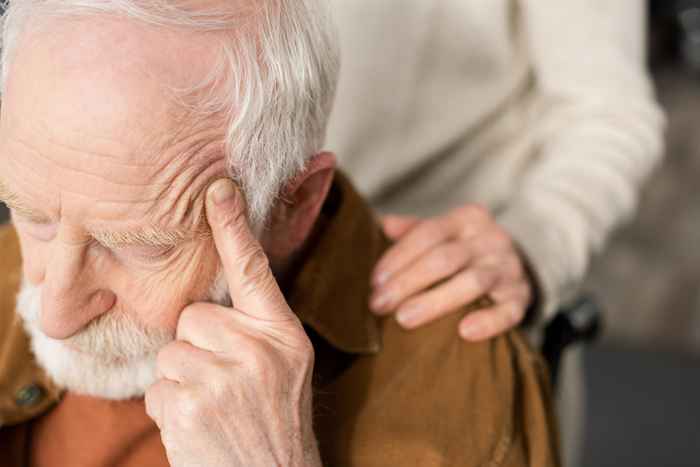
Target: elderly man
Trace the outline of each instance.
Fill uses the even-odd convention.
[[[13,0],[4,20],[2,78],[3,101],[0,125],[0,196],[12,209],[13,225],[0,233],[0,462],[10,466],[380,466],[559,465],[546,380],[541,360],[513,332],[484,343],[466,343],[457,336],[456,325],[467,310],[410,333],[391,320],[377,318],[367,309],[370,270],[388,244],[363,201],[335,170],[334,155],[320,151],[337,73],[336,47],[324,7],[312,0],[244,2],[143,2],[136,0]]]

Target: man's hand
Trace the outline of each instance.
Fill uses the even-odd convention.
[[[486,339],[504,332],[520,323],[532,299],[533,287],[524,267],[523,260],[508,233],[494,220],[486,209],[472,205],[466,205],[440,217],[424,220],[409,217],[387,216],[384,220],[385,232],[398,243],[389,249],[378,263],[373,274],[374,293],[370,301],[372,309],[379,314],[387,314],[396,310],[398,323],[407,328],[415,328],[473,302],[481,297],[487,296],[494,302],[492,306],[469,314],[460,322],[459,331],[463,338],[476,341]]]
[[[234,309],[208,303],[194,303],[185,308],[180,315],[175,340],[160,351],[157,364],[160,379],[146,392],[146,406],[149,416],[157,423],[171,466],[265,466],[319,466],[320,460],[311,424],[311,379],[313,367],[313,348],[299,321],[287,304],[270,270],[266,256],[247,225],[243,200],[231,181],[219,180],[210,187],[207,198],[207,215],[230,290]]]

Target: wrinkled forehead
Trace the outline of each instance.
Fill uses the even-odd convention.
[[[162,217],[179,210],[181,218],[191,211],[191,202],[207,180],[224,174],[220,122],[214,117],[200,118],[177,101],[174,90],[196,86],[216,58],[215,47],[200,35],[154,27],[123,19],[90,17],[77,19],[60,19],[44,24],[21,37],[6,82],[0,121],[0,174],[22,195],[44,204],[49,210],[74,207],[75,211],[66,213],[103,220],[158,213]]]
[[[30,28],[20,37],[17,50],[9,65],[9,74],[3,99],[4,123],[21,123],[11,117],[21,113],[22,120],[33,117],[27,124],[43,124],[49,130],[84,135],[89,132],[94,139],[122,139],[137,151],[144,147],[164,143],[193,119],[181,98],[187,89],[195,87],[208,75],[219,55],[216,38],[203,33],[154,26],[123,18],[90,16],[86,17],[48,19]],[[15,106],[17,98],[23,105]]]

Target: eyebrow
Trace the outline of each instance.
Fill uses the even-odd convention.
[[[34,222],[43,223],[49,222],[50,220],[47,216],[35,210],[23,203],[19,197],[0,179],[0,200],[10,208],[21,216]]]
[[[207,238],[212,235],[205,219],[203,219],[196,228],[187,228],[165,229],[154,226],[120,232],[102,231],[90,231],[91,236],[101,244],[109,248],[115,248],[127,246],[164,247],[176,246],[187,241]],[[23,203],[19,197],[0,179],[0,200],[21,216],[33,222],[44,223],[51,221],[48,217]]]
[[[104,246],[114,248],[128,246],[167,247],[176,246],[187,241],[209,237],[211,234],[208,229],[199,228],[193,229],[174,229],[166,230],[155,227],[147,227],[149,228],[138,229],[121,232],[91,232],[92,237]]]

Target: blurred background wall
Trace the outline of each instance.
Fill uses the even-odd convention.
[[[597,344],[586,350],[587,400],[588,420],[584,465],[592,467],[619,466],[700,466],[700,288],[697,283],[700,276],[700,66],[700,0],[659,0],[650,2],[650,29],[649,56],[659,98],[668,113],[667,156],[644,190],[638,217],[616,234],[608,249],[594,261],[585,289],[592,292],[604,306],[607,316],[604,335]],[[7,219],[7,210],[0,203],[0,222]]]
[[[587,467],[622,466],[648,466],[687,467],[700,465],[700,302],[700,132],[700,0],[651,0],[650,5],[649,60],[659,99],[667,112],[668,122],[666,159],[644,189],[637,218],[617,233],[604,253],[595,260],[585,288],[599,298],[606,310],[605,331],[599,343],[586,350],[587,423],[584,462]]]
[[[602,300],[610,315],[603,338],[605,342],[698,354],[700,350],[700,289],[697,285],[700,272],[700,152],[700,1],[659,0],[651,2],[650,47],[650,63],[657,87],[658,97],[666,110],[669,121],[666,158],[645,188],[636,219],[617,233],[603,255],[595,260],[586,288],[592,291]]]

